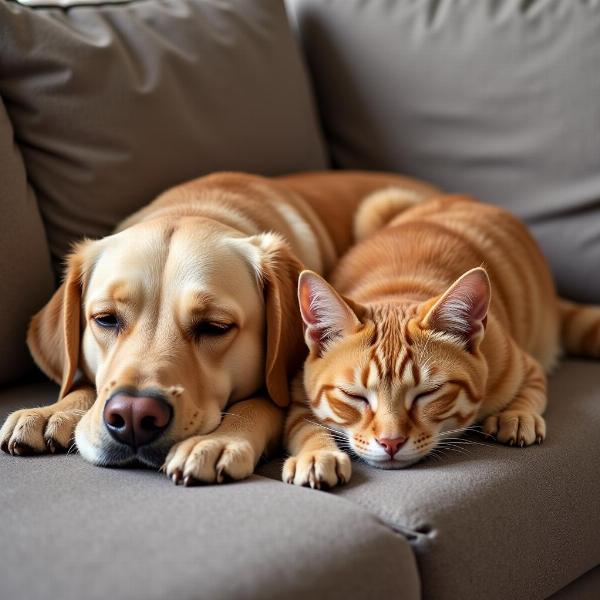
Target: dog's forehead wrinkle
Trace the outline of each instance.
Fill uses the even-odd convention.
[[[207,307],[213,304],[217,304],[218,300],[216,296],[212,293],[204,289],[197,289],[190,287],[188,291],[189,301],[193,302],[194,308],[202,308]]]
[[[168,252],[168,246],[156,239],[156,236],[134,236],[131,231],[126,230],[111,237],[113,242],[109,244],[103,244],[103,248],[97,260],[90,279],[90,287],[107,288],[124,283],[129,287],[141,287],[148,288],[158,284],[160,277]]]
[[[261,304],[263,296],[261,288],[257,283],[256,274],[245,253],[241,248],[250,244],[232,236],[222,236],[218,239],[211,240],[211,245],[200,246],[183,244],[172,255],[167,268],[170,273],[171,288],[185,306],[211,306],[216,309],[229,307],[236,312],[244,312],[257,304]],[[176,262],[175,258],[180,252],[185,255],[182,261]]]
[[[143,279],[133,276],[127,280],[124,280],[115,276],[107,275],[105,279],[100,272],[99,276],[94,279],[86,291],[85,300],[86,304],[92,303],[97,304],[110,304],[138,306],[144,303],[144,287]]]
[[[223,281],[223,273],[229,272],[236,275],[239,270],[241,261],[239,255],[227,242],[222,236],[210,236],[210,240],[202,240],[190,235],[181,235],[174,238],[170,255],[164,272],[179,281],[183,285],[190,285],[195,282],[201,285],[215,285]]]

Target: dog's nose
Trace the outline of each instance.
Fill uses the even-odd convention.
[[[125,393],[117,393],[112,396],[105,405],[103,415],[105,426],[114,439],[129,446],[134,449],[154,441],[168,426],[172,417],[172,408],[163,398],[156,396],[132,396]]]
[[[392,458],[403,444],[407,441],[407,436],[401,436],[393,439],[387,438],[380,438],[376,440],[385,450]]]

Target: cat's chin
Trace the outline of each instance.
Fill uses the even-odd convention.
[[[404,460],[397,460],[393,459],[389,460],[378,460],[370,459],[363,457],[367,464],[376,468],[390,470],[401,469],[406,468],[418,462],[423,457],[416,457],[412,459]]]

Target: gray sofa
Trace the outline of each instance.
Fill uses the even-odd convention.
[[[53,402],[58,390],[35,371],[24,345],[27,318],[49,298],[69,244],[80,236],[103,236],[121,219],[170,185],[213,170],[236,169],[270,174],[334,167],[396,170],[506,206],[527,221],[550,261],[562,295],[600,304],[600,3],[593,0],[369,0],[288,0],[287,5],[259,0],[147,0],[52,8],[52,2],[1,2],[0,7],[0,231],[0,419],[14,409]],[[281,459],[265,463],[251,479],[234,485],[176,488],[163,475],[146,469],[101,469],[88,464],[75,454],[24,458],[0,455],[0,599],[156,598],[396,598],[585,599],[600,598],[600,363],[567,357],[551,376],[547,441],[540,447],[520,449],[497,446],[474,436],[461,450],[401,471],[377,471],[355,463],[352,482],[328,494],[280,483]]]

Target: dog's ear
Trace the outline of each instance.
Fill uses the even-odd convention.
[[[275,234],[262,234],[255,237],[261,250],[260,272],[264,293],[267,331],[266,338],[265,382],[270,397],[278,406],[287,406],[289,402],[289,383],[291,378],[300,368],[306,353],[296,292],[298,277],[304,267],[295,256],[288,244]]]
[[[84,249],[88,246],[85,242],[78,245],[69,257],[64,281],[49,301],[31,320],[27,337],[27,343],[34,360],[46,375],[61,385],[59,400],[71,390],[78,366],[80,346],[82,284],[84,257]]]

